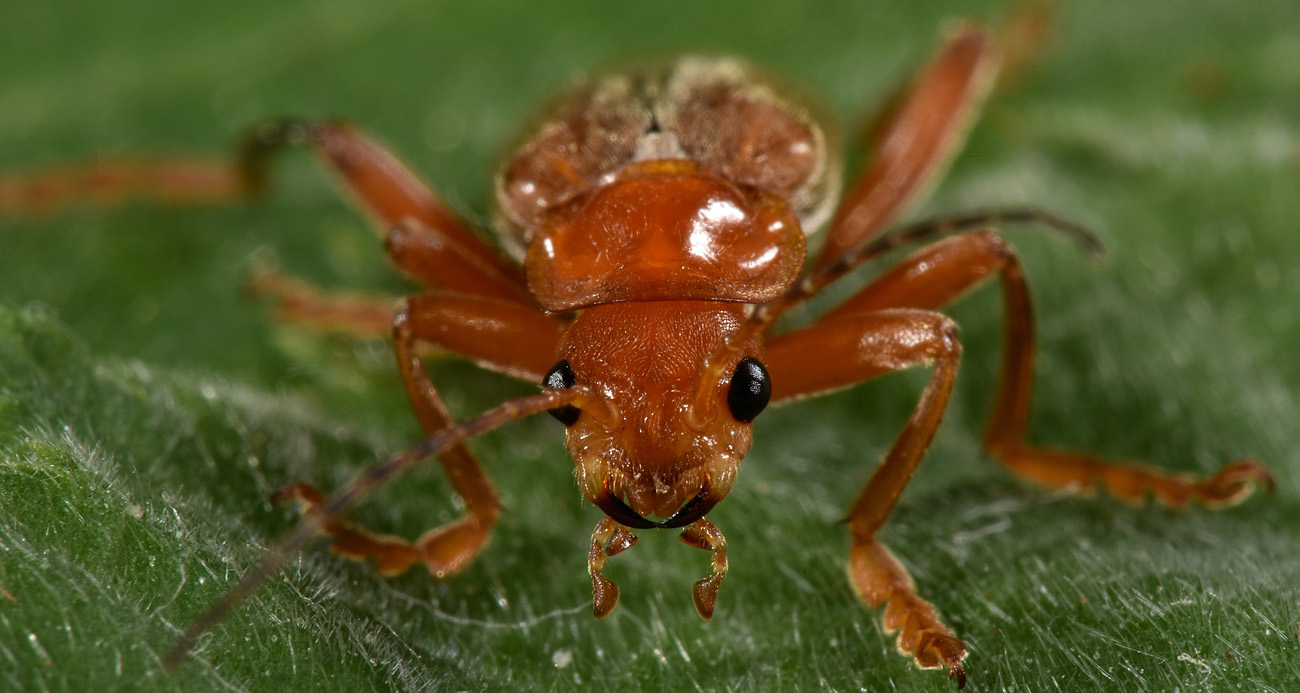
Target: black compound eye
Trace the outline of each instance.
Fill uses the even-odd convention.
[[[731,380],[727,398],[729,408],[735,420],[745,423],[753,421],[765,408],[771,398],[771,382],[768,372],[760,362],[753,358],[746,358],[740,361]]]
[[[567,389],[573,387],[576,382],[575,374],[567,360],[561,359],[546,374],[543,381],[543,387],[550,389]],[[549,410],[550,414],[566,426],[572,426],[580,416],[580,410],[572,405],[567,405]]]

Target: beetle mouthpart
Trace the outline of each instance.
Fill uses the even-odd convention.
[[[606,488],[593,501],[608,517],[625,526],[637,529],[670,529],[684,527],[693,523],[708,513],[721,498],[715,497],[707,489],[703,490],[666,519],[659,522],[652,521],[635,512],[627,503]]]
[[[708,489],[707,487],[666,519],[656,525],[662,528],[680,528],[691,524],[705,515],[716,505],[720,498],[715,498]]]
[[[625,526],[640,529],[656,528],[656,524],[637,513],[620,498],[612,493],[607,488],[593,499],[593,503],[605,513],[608,517]]]

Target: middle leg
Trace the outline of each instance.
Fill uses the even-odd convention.
[[[1111,461],[1085,454],[1031,445],[1024,440],[1031,403],[1035,332],[1032,308],[1022,268],[1012,249],[995,232],[984,230],[953,237],[920,250],[820,319],[825,323],[894,306],[938,310],[995,274],[1001,278],[1004,302],[1003,361],[1000,382],[984,444],[993,456],[1017,475],[1053,488],[1085,493],[1101,485],[1120,500],[1141,504],[1148,494],[1167,506],[1181,508],[1193,500],[1213,509],[1234,505],[1248,497],[1256,485],[1273,486],[1272,474],[1256,460],[1232,461],[1206,480],[1164,471],[1136,461]]]

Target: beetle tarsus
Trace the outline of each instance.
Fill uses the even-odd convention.
[[[966,675],[962,663],[967,654],[966,646],[940,619],[937,610],[917,593],[914,582],[898,560],[884,545],[873,539],[855,537],[850,554],[849,569],[850,580],[864,603],[871,607],[885,606],[881,622],[885,633],[897,631],[896,644],[900,653],[912,656],[920,668],[946,667],[962,688]]]

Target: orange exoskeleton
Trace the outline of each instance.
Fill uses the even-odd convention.
[[[206,168],[177,161],[111,169],[101,192],[109,198],[134,192],[191,202],[243,197],[261,188],[263,155],[284,143],[309,143],[387,235],[388,254],[401,270],[429,287],[399,305],[333,298],[278,275],[259,276],[253,286],[277,302],[282,317],[302,323],[372,334],[391,325],[401,375],[428,440],[369,472],[331,499],[307,484],[288,485],[281,493],[306,506],[305,522],[185,635],[168,661],[176,665],[197,636],[266,578],[288,554],[320,531],[330,534],[338,554],[375,560],[381,573],[396,574],[419,562],[438,577],[457,573],[483,548],[501,512],[497,491],[463,441],[509,420],[547,410],[565,424],[580,491],[605,513],[593,532],[588,557],[596,617],[608,616],[618,601],[618,588],[601,573],[607,558],[633,546],[637,529],[680,529],[685,543],[712,552],[712,574],[695,583],[693,597],[700,616],[710,619],[727,565],[725,538],[706,516],[730,491],[753,438],[753,423],[766,406],[854,385],[892,371],[929,365],[933,371],[912,416],[844,518],[851,537],[849,580],[868,607],[884,607],[884,628],[898,633],[897,647],[923,667],[944,667],[963,685],[966,647],[920,594],[899,561],[876,538],[935,433],[953,387],[961,348],[953,322],[938,311],[986,279],[999,278],[1005,307],[1003,371],[985,442],[989,453],[1014,473],[1050,487],[1083,492],[1101,485],[1123,500],[1220,507],[1236,504],[1273,478],[1259,462],[1241,459],[1204,480],[1025,443],[1033,367],[1034,323],[1027,288],[1017,257],[992,225],[1033,222],[1062,233],[1093,253],[1101,247],[1088,231],[1043,211],[1012,209],[922,221],[885,233],[956,153],[998,70],[997,47],[982,30],[966,26],[952,33],[934,58],[874,122],[872,157],[838,204],[840,166],[834,141],[809,109],[744,61],[692,56],[642,69],[601,74],[572,87],[528,133],[496,177],[496,221],[512,259],[480,238],[394,157],[347,124],[278,122],[259,129],[247,142],[238,165]],[[339,515],[367,489],[435,453],[465,505],[465,516],[414,541],[364,532]],[[454,423],[421,361],[423,345],[435,345],[512,376],[543,384],[543,394],[511,401],[475,419]],[[928,243],[803,328],[778,333],[774,320],[871,258]],[[41,190],[34,207],[85,187],[87,177],[73,169],[6,190]],[[809,254],[809,235],[825,226],[825,239]]]

